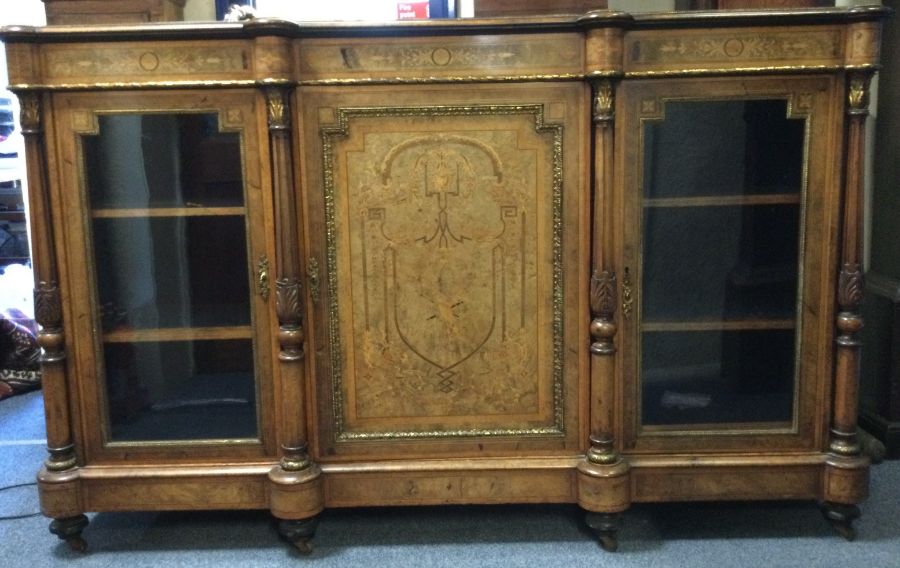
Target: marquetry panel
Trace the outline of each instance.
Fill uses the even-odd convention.
[[[334,188],[334,235],[346,235],[349,241],[328,243],[350,254],[336,259],[328,272],[346,277],[328,283],[337,288],[334,298],[347,299],[336,307],[349,332],[345,384],[337,393],[343,403],[344,437],[371,431],[386,421],[410,433],[423,430],[422,425],[437,422],[442,434],[468,424],[475,415],[483,428],[560,432],[562,409],[541,401],[561,400],[561,364],[540,366],[540,361],[553,362],[562,355],[538,337],[544,328],[561,341],[561,309],[561,279],[551,269],[561,264],[561,191],[560,178],[562,125],[543,125],[543,108],[536,106],[500,106],[338,109],[339,126],[323,130],[327,158],[336,160],[332,183]]]
[[[838,66],[843,63],[843,28],[822,26],[815,28],[782,28],[762,30],[739,28],[731,30],[703,29],[660,31],[636,31],[625,36],[625,69],[628,74],[707,73],[719,71],[732,72],[740,70],[784,70]]]
[[[110,45],[86,44],[54,44],[42,46],[40,56],[41,82],[48,85],[72,86],[94,83],[103,84],[218,81],[231,81],[252,80],[251,50],[248,43],[240,41],[194,42],[170,41],[163,43],[144,43],[128,42]]]
[[[822,469],[816,465],[803,466],[778,468],[758,466],[738,467],[688,467],[679,469],[663,468],[635,468],[631,474],[633,502],[682,501],[695,501],[725,499],[816,499],[821,492]]]
[[[437,473],[393,472],[389,474],[344,474],[330,475],[325,478],[326,505],[330,507],[358,506],[363,504],[372,505],[451,504],[480,503],[562,503],[575,501],[574,470],[557,470],[553,471],[523,471],[519,472],[501,471]]]
[[[297,42],[300,80],[306,82],[369,82],[383,80],[395,80],[415,82],[438,78],[471,78],[488,76],[502,78],[528,76],[537,77],[577,75],[584,71],[584,38],[579,34],[517,35],[484,35],[464,37],[333,39],[310,39]]]
[[[572,120],[581,113],[571,97],[584,91],[573,86],[566,97],[525,104],[496,104],[477,96],[478,104],[462,104],[433,92],[415,98],[432,104],[341,104],[340,100],[307,104],[307,113],[320,119],[322,216],[325,227],[322,296],[318,303],[327,311],[325,337],[329,350],[330,380],[319,385],[331,401],[322,430],[336,442],[515,437],[564,439],[570,426],[566,399],[577,386],[578,371],[565,353],[567,313],[576,306],[576,279],[566,286],[567,254],[576,243],[580,221],[565,224],[563,203],[577,203],[578,175],[566,169],[580,149],[565,142]]]
[[[87,510],[115,511],[141,509],[145,510],[210,509],[256,509],[268,506],[266,478],[259,476],[234,477],[203,480],[187,478],[138,478],[130,480],[110,480],[87,479],[82,486],[83,503]]]

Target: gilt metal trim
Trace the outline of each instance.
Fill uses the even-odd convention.
[[[274,131],[279,130],[287,130],[290,126],[290,117],[288,99],[285,89],[279,88],[269,88],[265,90],[268,126],[270,130]]]

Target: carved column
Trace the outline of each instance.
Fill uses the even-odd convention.
[[[617,304],[617,280],[613,262],[613,216],[614,206],[612,197],[614,146],[614,98],[613,83],[611,79],[601,79],[594,84],[593,111],[595,160],[594,169],[594,195],[592,241],[592,275],[590,285],[590,305],[593,318],[590,325],[592,365],[592,389],[594,393],[595,409],[591,418],[591,449],[587,458],[594,463],[610,463],[619,459],[612,444],[614,417],[614,368],[616,348],[614,344],[617,328],[614,318]]]
[[[294,179],[289,103],[291,91],[286,88],[274,87],[265,90],[271,157],[271,163],[275,209],[277,250],[276,311],[279,323],[278,339],[280,344],[282,421],[281,428],[283,455],[278,466],[270,472],[272,514],[281,520],[279,526],[281,534],[303,552],[311,550],[309,542],[315,531],[315,516],[323,509],[323,500],[319,467],[310,460],[307,449],[307,430],[305,416],[304,354],[301,299],[302,291],[299,275],[299,241],[297,201]]]
[[[847,110],[848,116],[847,143],[847,168],[843,202],[844,206],[841,265],[838,281],[837,301],[839,309],[836,325],[838,331],[834,413],[829,450],[838,455],[850,456],[859,455],[860,449],[857,434],[857,408],[858,394],[860,331],[863,325],[860,308],[862,298],[861,243],[863,192],[863,163],[865,152],[865,124],[868,113],[869,84],[871,77],[869,72],[850,73],[848,81]]]
[[[61,297],[55,253],[53,225],[50,213],[50,190],[47,178],[44,139],[42,93],[30,91],[19,93],[21,113],[20,118],[25,141],[26,171],[29,189],[29,213],[32,232],[32,248],[35,284],[34,296],[36,320],[40,326],[38,342],[42,349],[41,366],[46,421],[48,458],[39,474],[41,509],[44,514],[55,519],[51,525],[51,531],[77,550],[84,550],[86,545],[80,533],[89,522],[79,507],[77,461],[73,443],[68,383],[66,373],[66,358]]]
[[[856,504],[868,495],[867,458],[861,456],[857,427],[857,413],[860,365],[860,332],[863,326],[860,310],[863,287],[861,267],[861,243],[866,119],[868,115],[869,84],[872,72],[868,70],[849,73],[847,88],[847,107],[846,172],[843,200],[843,226],[840,271],[838,275],[836,331],[837,329],[833,412],[829,444],[830,458],[827,462],[824,513],[844,537],[851,539],[856,535],[850,524],[860,514]]]
[[[612,78],[601,78],[593,84],[594,162],[594,184],[592,230],[592,274],[590,283],[591,387],[591,424],[590,446],[585,461],[579,465],[579,504],[588,511],[587,523],[597,534],[601,544],[607,550],[617,549],[618,514],[630,505],[629,466],[616,451],[614,435],[616,405],[615,366],[616,307],[618,302],[617,279],[614,267],[613,195],[614,141],[614,84]]]

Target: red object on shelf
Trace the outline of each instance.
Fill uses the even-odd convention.
[[[397,20],[416,19],[429,19],[429,1],[406,2],[397,2]]]

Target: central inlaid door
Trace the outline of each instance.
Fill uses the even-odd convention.
[[[308,161],[307,237],[312,245],[307,263],[310,301],[315,313],[313,383],[318,411],[318,427],[313,437],[319,458],[366,453],[421,455],[467,452],[492,455],[531,450],[541,453],[577,452],[585,436],[577,403],[585,361],[583,273],[588,205],[584,172],[586,99],[583,86],[518,85],[505,88],[441,88],[310,90],[300,95]]]

